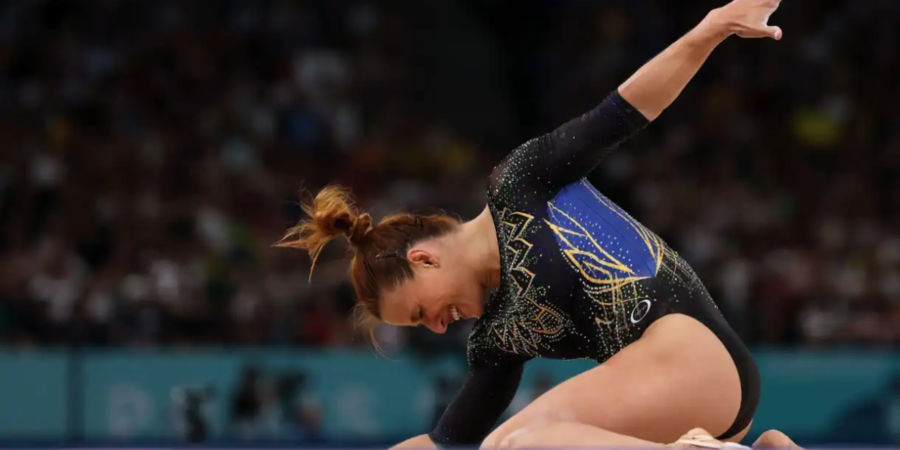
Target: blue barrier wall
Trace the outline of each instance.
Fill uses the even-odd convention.
[[[0,418],[0,437],[33,436],[64,436],[67,429],[68,410],[67,367],[68,361],[63,353],[8,353],[0,354]]]
[[[427,428],[432,390],[432,374],[410,359],[389,360],[366,353],[238,352],[234,353],[168,354],[132,355],[119,353],[95,354],[86,357],[83,367],[84,402],[82,408],[85,436],[90,439],[113,436],[154,437],[167,435],[177,430],[178,414],[172,414],[171,392],[174,386],[211,387],[216,393],[211,403],[210,422],[214,436],[226,436],[229,397],[236,388],[242,368],[250,364],[261,367],[270,372],[298,371],[308,376],[310,397],[321,410],[323,431],[326,436],[366,439],[379,436],[419,432]]]
[[[80,435],[88,441],[125,438],[140,439],[175,437],[182,419],[173,405],[173,388],[209,386],[216,392],[206,409],[214,437],[229,438],[229,402],[244,366],[255,365],[270,373],[301,372],[308,378],[307,401],[320,408],[323,438],[373,440],[390,436],[409,436],[427,431],[432,422],[436,405],[435,381],[440,375],[463,376],[465,369],[463,356],[421,360],[409,355],[392,355],[390,360],[367,352],[308,353],[302,352],[225,351],[178,353],[88,352],[76,357],[62,353],[0,353],[0,383],[4,398],[0,405],[0,439],[62,438]],[[832,440],[873,442],[889,440],[893,430],[900,430],[900,395],[889,388],[900,372],[900,355],[891,354],[759,352],[757,358],[763,379],[763,396],[755,421],[755,429],[779,428],[795,435],[825,441]],[[555,383],[592,366],[588,361],[561,362],[538,360],[528,365],[522,385],[525,390],[541,375]]]

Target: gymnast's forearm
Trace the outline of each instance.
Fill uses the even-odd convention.
[[[702,66],[712,52],[729,34],[725,26],[715,18],[714,12],[709,14],[701,23],[642,67],[619,87],[619,95],[648,119],[652,121],[671,105]]]
[[[391,448],[391,450],[396,449],[436,449],[437,447],[432,440],[427,434],[423,434],[409,439],[398,444]]]

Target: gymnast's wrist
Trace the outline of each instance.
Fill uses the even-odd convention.
[[[736,30],[733,24],[728,20],[721,8],[716,8],[709,12],[706,16],[693,31],[699,39],[712,42],[717,44],[734,34]]]

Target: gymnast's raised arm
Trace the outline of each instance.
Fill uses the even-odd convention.
[[[672,104],[717,46],[732,34],[747,38],[765,37],[781,40],[782,29],[767,25],[769,17],[777,8],[781,0],[735,0],[726,6],[713,10],[694,28],[642,67],[595,108],[539,138],[531,140],[514,151],[492,173],[492,189],[496,191],[504,184],[518,186],[524,181],[546,185],[562,186],[585,176],[595,168],[603,154],[631,136],[657,117]]]
[[[745,38],[760,38],[765,37],[780,40],[782,36],[781,28],[767,25],[769,16],[776,10],[781,0],[737,0],[724,7],[712,10],[700,24],[640,69],[635,74],[619,87],[618,92],[624,99],[651,121],[660,115],[678,96],[716,47],[730,35],[735,34]]]

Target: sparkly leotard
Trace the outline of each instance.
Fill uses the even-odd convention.
[[[501,258],[501,282],[473,329],[468,342],[469,378],[430,435],[437,445],[460,446],[481,444],[511,401],[517,389],[525,362],[534,357],[561,359],[587,358],[603,362],[640,337],[650,324],[662,316],[678,312],[695,318],[713,331],[731,353],[741,378],[742,402],[738,417],[723,438],[741,431],[751,421],[758,399],[758,372],[750,354],[724,320],[707,291],[690,266],[653,233],[604,196],[584,178],[598,163],[603,153],[646,126],[648,120],[614,91],[601,105],[552,132],[516,148],[492,173],[487,197],[497,232]]]

